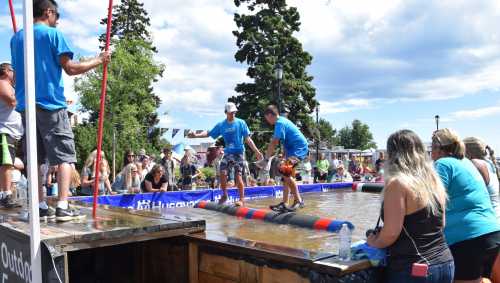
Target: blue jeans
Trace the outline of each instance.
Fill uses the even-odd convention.
[[[411,265],[407,270],[395,272],[393,272],[388,269],[386,272],[386,278],[385,282],[390,283],[452,283],[454,275],[454,263],[455,262],[451,261],[446,263],[433,265],[429,266],[428,273],[428,277],[413,277],[411,274]]]

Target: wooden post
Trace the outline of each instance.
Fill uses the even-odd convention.
[[[190,242],[189,245],[189,282],[192,283],[198,283],[199,267],[199,253],[198,244]]]

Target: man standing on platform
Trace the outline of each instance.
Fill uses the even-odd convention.
[[[267,149],[266,156],[266,160],[273,156],[276,146],[283,142],[285,161],[280,165],[280,170],[283,176],[283,201],[279,204],[270,206],[271,210],[282,212],[293,211],[304,207],[304,203],[300,195],[295,178],[295,168],[307,157],[309,152],[307,139],[305,138],[296,125],[286,118],[280,116],[277,108],[273,104],[265,110],[264,115],[267,122],[274,127],[274,133],[273,138]],[[290,190],[294,198],[294,204],[290,207],[287,206]]]
[[[57,166],[58,200],[55,215],[53,209],[49,209],[39,181],[39,193],[40,201],[39,210],[41,219],[54,218],[58,221],[69,221],[80,216],[78,211],[70,209],[67,201],[72,171],[72,164],[77,162],[73,134],[68,116],[66,98],[64,94],[64,89],[62,73],[63,68],[68,75],[77,75],[85,73],[110,60],[110,54],[106,52],[95,58],[82,62],[73,62],[73,54],[64,35],[56,28],[59,17],[58,6],[55,0],[33,0],[35,67],[35,79],[37,136],[38,154],[38,162],[41,163],[48,159],[50,166]],[[15,85],[18,111],[22,113],[24,119],[25,103],[24,74],[24,31],[20,30],[11,40],[11,47],[12,63],[17,77]]]
[[[23,135],[23,129],[21,120],[21,116],[15,109],[16,105],[16,101],[14,89],[14,71],[9,63],[4,63],[0,65],[0,208],[4,208],[8,209],[21,206],[14,201],[14,199],[11,188],[12,184],[12,175],[14,171],[14,166],[16,150],[16,146]]]
[[[245,121],[238,118],[236,118],[237,106],[233,103],[229,102],[225,106],[226,119],[218,124],[210,131],[204,131],[198,134],[191,132],[189,133],[188,137],[193,138],[201,138],[210,137],[216,139],[222,136],[225,143],[224,156],[220,163],[220,184],[223,191],[223,195],[219,202],[221,204],[227,201],[228,197],[227,188],[227,182],[229,170],[234,170],[235,180],[236,185],[239,189],[240,201],[235,203],[238,206],[244,206],[244,183],[242,178],[243,174],[245,157],[245,150],[244,143],[246,143],[254,152],[259,161],[263,158],[262,154],[255,145],[251,138],[249,129]]]

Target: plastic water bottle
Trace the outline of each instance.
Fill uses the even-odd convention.
[[[351,257],[351,231],[348,226],[348,225],[344,223],[341,228],[341,229],[339,233],[340,242],[339,249],[339,259],[342,261],[349,261]]]

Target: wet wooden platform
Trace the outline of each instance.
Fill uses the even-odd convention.
[[[55,248],[61,252],[89,248],[106,246],[182,235],[201,232],[205,231],[205,221],[199,218],[163,215],[151,212],[139,214],[127,209],[104,206],[99,206],[97,218],[93,220],[91,207],[84,204],[77,204],[72,206],[78,209],[86,216],[84,219],[67,222],[62,222],[49,221],[40,223],[41,241]],[[29,237],[29,224],[26,218],[26,211],[23,207],[15,210],[0,210],[0,227],[4,228],[22,235]]]

